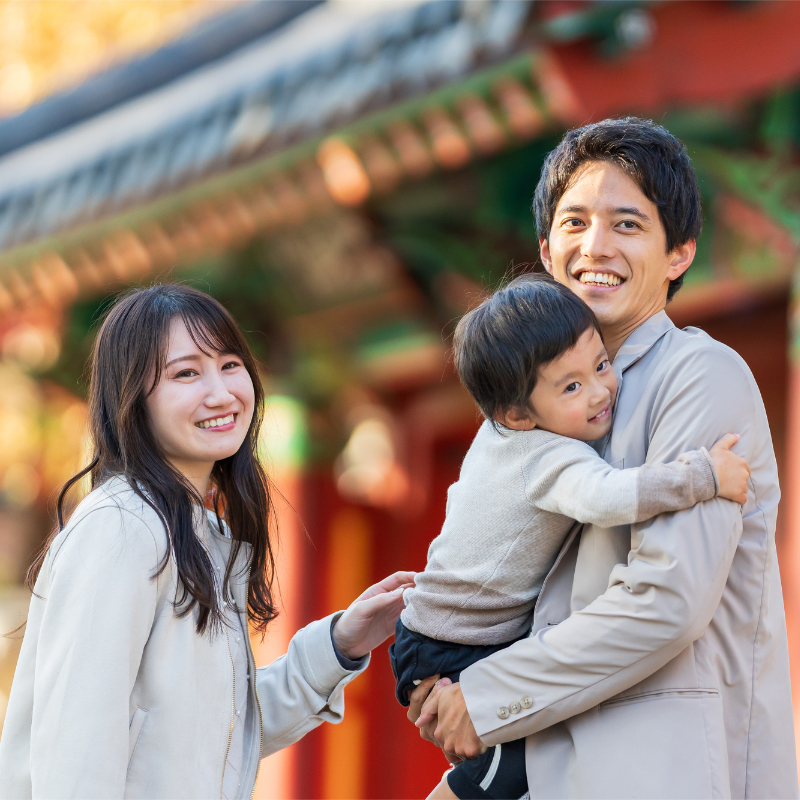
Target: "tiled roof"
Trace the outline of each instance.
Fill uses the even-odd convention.
[[[276,31],[211,64],[65,130],[0,158],[0,250],[43,238],[58,231],[114,213],[176,189],[213,172],[333,130],[367,113],[428,91],[513,54],[530,6],[530,0],[436,0],[390,8],[364,3],[327,3],[313,8]]]

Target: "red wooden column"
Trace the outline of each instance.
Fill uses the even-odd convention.
[[[783,524],[783,542],[780,565],[788,630],[796,740],[800,743],[800,275],[797,275],[789,311],[789,369],[785,469],[782,488],[784,517]],[[798,760],[800,764],[800,749]]]

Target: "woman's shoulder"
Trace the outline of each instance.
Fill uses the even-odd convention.
[[[122,548],[133,557],[160,562],[169,544],[163,522],[155,509],[140,496],[123,476],[112,476],[91,491],[78,505],[64,528],[54,539],[50,548],[52,560],[59,558],[62,552],[71,549],[87,550],[101,557],[111,551],[120,552]]]

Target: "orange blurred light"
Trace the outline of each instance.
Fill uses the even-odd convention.
[[[317,159],[323,172],[325,182],[333,198],[342,205],[355,206],[364,202],[370,194],[371,186],[369,178],[356,153],[346,143],[339,139],[327,139],[320,145],[317,155]]]
[[[440,108],[434,108],[427,111],[423,116],[424,121],[431,137],[434,156],[441,165],[449,169],[454,169],[464,166],[469,160],[471,155],[469,146],[464,136],[446,112]]]

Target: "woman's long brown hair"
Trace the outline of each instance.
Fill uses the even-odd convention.
[[[197,608],[197,631],[201,634],[222,624],[212,562],[193,529],[193,510],[205,501],[181,473],[168,463],[149,426],[145,400],[158,384],[166,360],[171,321],[179,317],[202,352],[231,354],[240,358],[251,377],[255,393],[255,412],[244,442],[235,454],[215,463],[210,479],[218,522],[223,517],[234,537],[223,583],[227,586],[243,541],[250,545],[248,615],[254,628],[262,632],[277,615],[273,594],[275,559],[269,531],[274,518],[269,481],[257,456],[257,442],[264,411],[264,392],[251,351],[233,318],[215,299],[189,286],[172,284],[132,290],[122,295],[104,317],[95,341],[90,362],[89,423],[94,450],[90,464],[66,482],[57,500],[58,526],[28,571],[27,584],[32,590],[52,540],[64,527],[63,505],[69,488],[89,473],[93,490],[115,475],[125,477],[132,490],[157,512],[167,532],[169,547],[153,578],[165,569],[172,553],[177,568],[178,586],[175,601],[176,614],[183,617]]]

